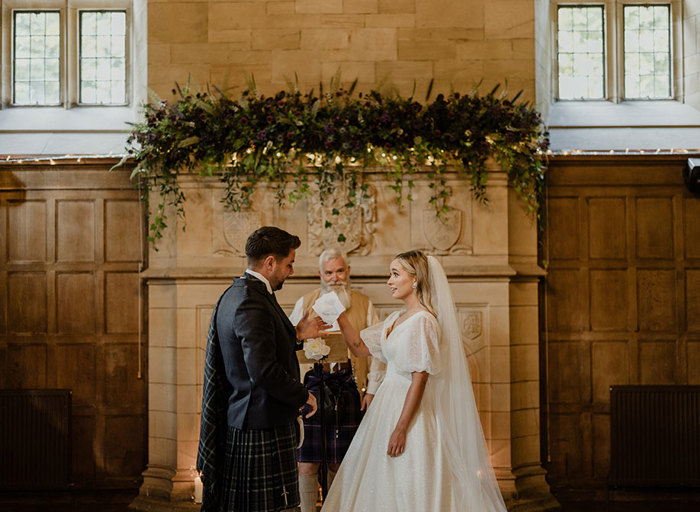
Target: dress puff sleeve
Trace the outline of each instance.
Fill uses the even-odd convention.
[[[371,355],[384,363],[388,362],[383,354],[381,346],[386,326],[391,324],[396,317],[397,313],[395,312],[382,322],[379,322],[361,331],[360,336],[362,340],[368,348]]]
[[[406,373],[421,372],[426,372],[432,375],[438,374],[441,369],[441,363],[439,347],[440,329],[436,318],[428,312],[416,313],[416,317],[408,320],[404,330],[400,334],[402,338],[401,342],[402,348],[397,354],[396,367],[401,371]]]

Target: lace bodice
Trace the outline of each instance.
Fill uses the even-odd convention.
[[[433,375],[439,373],[441,368],[439,345],[440,333],[438,323],[434,316],[426,311],[420,311],[414,314],[392,329],[402,311],[397,311],[388,316],[384,321],[361,331],[360,335],[372,354],[388,364],[387,371],[393,371],[406,374],[425,371]]]

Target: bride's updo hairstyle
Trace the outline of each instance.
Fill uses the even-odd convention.
[[[395,257],[409,274],[417,279],[416,291],[420,304],[433,315],[437,316],[433,308],[431,301],[431,286],[428,262],[426,257],[421,250],[412,250],[398,254]]]

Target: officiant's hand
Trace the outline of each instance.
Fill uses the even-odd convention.
[[[296,329],[296,333],[297,339],[302,340],[311,338],[326,337],[328,333],[322,332],[331,328],[331,326],[323,322],[323,320],[319,317],[315,317],[309,318],[309,312],[307,312],[297,324]]]
[[[315,414],[317,410],[317,402],[316,398],[313,394],[309,392],[309,395],[306,403],[301,409],[307,408],[308,411],[305,417],[308,418]]]
[[[389,456],[394,457],[401,455],[405,451],[406,437],[406,431],[400,427],[396,427],[393,432],[390,438],[388,446],[387,453]]]

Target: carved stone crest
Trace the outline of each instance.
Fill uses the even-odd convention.
[[[472,340],[474,340],[482,335],[482,312],[478,311],[468,311],[463,313],[462,320],[462,331],[463,337]]]
[[[463,214],[462,210],[455,208],[449,208],[447,212],[442,213],[438,216],[434,208],[427,208],[422,211],[423,233],[430,246],[430,252],[438,255],[451,254],[466,254],[469,250],[462,245],[457,245],[462,233],[462,224]]]
[[[348,207],[347,190],[345,186],[338,186],[322,203],[318,194],[314,194],[310,199],[308,215],[309,223],[309,250],[312,254],[319,255],[325,248],[333,246],[338,247],[347,254],[353,253],[361,255],[368,255],[373,248],[376,217],[376,190],[370,186],[366,192],[358,191],[356,204]]]
[[[222,215],[223,231],[223,237],[220,235],[214,237],[214,254],[232,254],[240,257],[245,256],[245,244],[248,236],[256,229],[262,225],[262,212],[247,211],[237,212],[223,211]]]

